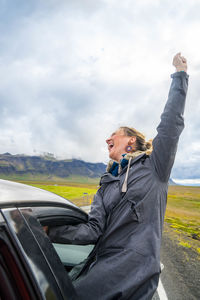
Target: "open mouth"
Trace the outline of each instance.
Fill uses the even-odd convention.
[[[110,151],[114,146],[114,144],[113,143],[109,143],[108,146],[108,150]]]

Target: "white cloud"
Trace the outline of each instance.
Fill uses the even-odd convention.
[[[198,166],[199,156],[199,119],[200,105],[199,98],[200,90],[199,85],[200,65],[198,37],[200,33],[200,21],[199,17],[200,5],[199,1],[142,0],[134,1],[129,0],[69,1],[50,1],[46,2],[38,1],[21,1],[21,5],[13,5],[12,1],[1,1],[0,66],[0,123],[1,135],[0,152],[23,153],[33,154],[33,150],[52,152],[61,157],[78,157],[90,161],[106,161],[107,157],[105,138],[119,126],[128,124],[145,133],[148,139],[153,137],[156,133],[155,129],[166,100],[170,83],[170,73],[174,72],[171,62],[174,54],[180,50],[189,60],[190,86],[186,111],[186,127],[181,138],[176,162],[173,171],[173,177],[182,176],[200,178],[200,171]]]
[[[198,179],[173,179],[174,182],[181,185],[192,186],[200,186],[200,178]]]

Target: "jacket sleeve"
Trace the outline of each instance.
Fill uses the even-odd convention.
[[[170,174],[174,161],[178,143],[179,137],[184,127],[184,120],[183,116],[188,85],[188,77],[187,73],[183,72],[177,72],[171,75],[172,79],[173,78],[170,89],[167,102],[165,106],[164,111],[161,116],[161,121],[157,129],[157,134],[153,141],[153,151],[150,157],[153,167],[161,181],[166,182],[169,180]]]
[[[95,196],[92,204],[91,211],[88,216],[88,223],[83,223],[76,225],[68,225],[60,226],[52,228],[49,228],[49,232],[48,234],[52,242],[64,243],[69,244],[85,245],[90,244],[94,244],[103,233],[106,221],[106,213],[103,202],[101,187],[97,192]]]

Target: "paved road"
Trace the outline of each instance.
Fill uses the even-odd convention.
[[[166,224],[164,232],[162,242],[161,255],[161,261],[164,265],[164,268],[162,272],[160,277],[160,281],[158,289],[153,298],[153,300],[200,300],[200,257],[197,253],[190,249],[181,246],[176,243],[178,242],[174,240],[170,233],[170,230]],[[89,212],[90,206],[84,208],[85,211]]]
[[[161,252],[161,260],[165,266],[163,271],[161,275],[161,280],[165,290],[168,300],[200,300],[200,257],[195,251],[188,248],[185,248],[177,244],[177,242],[170,237],[170,230],[164,231]]]

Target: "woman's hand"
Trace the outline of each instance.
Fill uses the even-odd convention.
[[[181,53],[177,53],[174,57],[173,60],[173,64],[175,67],[177,72],[178,72],[182,71],[187,72],[187,61],[185,57],[181,56]]]
[[[49,230],[48,226],[43,226],[43,230],[44,230],[47,235]]]

